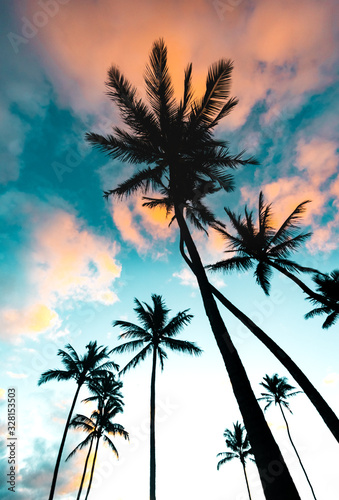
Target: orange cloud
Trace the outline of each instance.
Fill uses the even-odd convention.
[[[74,0],[60,7],[58,14],[53,17],[31,42],[44,59],[46,68],[58,91],[59,97],[63,104],[70,103],[77,111],[107,114],[107,100],[104,96],[104,82],[110,64],[117,64],[130,80],[142,90],[144,86],[142,78],[148,53],[154,40],[163,36],[169,48],[169,62],[176,90],[181,96],[184,66],[191,60],[194,64],[194,85],[199,96],[203,92],[207,66],[222,57],[236,60],[232,92],[240,98],[240,104],[230,116],[227,123],[238,126],[244,122],[254,104],[263,99],[278,112],[282,111],[290,104],[291,96],[298,102],[298,96],[311,89],[320,89],[330,81],[329,72],[323,69],[332,65],[335,52],[335,0],[329,0],[325,3],[307,0],[301,0],[297,3],[292,0],[277,1],[259,0],[249,6],[247,2],[242,2],[231,11],[221,15],[215,2],[156,2],[149,0],[133,4],[131,16],[131,4],[106,0],[98,2],[84,2]],[[32,20],[37,9],[36,0],[30,0],[18,9],[18,17],[24,14]]]
[[[137,195],[132,197],[127,201],[120,202],[116,200],[112,201],[111,206],[113,220],[120,232],[123,239],[131,244],[142,254],[150,251],[155,255],[159,257],[164,255],[163,251],[157,249],[159,241],[166,242],[166,240],[173,241],[175,237],[175,224],[169,227],[170,217],[166,218],[166,211],[162,209],[151,209],[142,206],[144,200]]]
[[[112,304],[119,299],[112,288],[113,281],[120,276],[121,267],[116,261],[117,245],[103,237],[95,234],[86,228],[81,220],[77,219],[75,215],[63,209],[54,209],[49,206],[42,205],[34,206],[31,200],[23,199],[16,195],[18,205],[26,215],[27,219],[24,224],[33,229],[30,235],[31,243],[29,247],[25,249],[25,257],[30,262],[26,272],[29,284],[29,292],[26,296],[23,289],[22,302],[19,307],[3,307],[0,313],[3,326],[2,335],[7,339],[10,334],[13,341],[17,341],[21,335],[28,335],[34,338],[43,332],[54,331],[62,325],[56,309],[67,301],[73,298],[84,301],[92,301],[107,305]],[[34,288],[34,295],[30,292]],[[64,331],[59,334],[64,335]]]

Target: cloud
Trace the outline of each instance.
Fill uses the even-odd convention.
[[[338,234],[339,208],[337,195],[339,186],[337,176],[339,161],[336,142],[322,137],[308,139],[300,138],[297,143],[294,154],[291,160],[295,166],[288,177],[282,177],[278,180],[266,183],[262,188],[266,201],[273,204],[274,222],[277,228],[295,208],[302,201],[311,200],[310,204],[306,206],[306,211],[303,217],[303,227],[310,225],[313,232],[311,239],[306,244],[307,248],[313,253],[321,251],[329,252],[337,248]],[[241,189],[242,199],[251,206],[257,206],[258,201],[259,189],[244,185]],[[298,175],[291,175],[292,172]]]
[[[104,94],[104,83],[109,66],[114,63],[139,87],[143,88],[142,77],[148,53],[154,40],[163,36],[169,48],[169,62],[177,93],[182,93],[183,70],[188,62],[194,61],[194,86],[199,96],[203,91],[207,68],[213,62],[223,57],[235,60],[235,67],[232,92],[240,98],[240,104],[230,116],[227,123],[237,126],[243,124],[255,104],[260,101],[266,101],[269,121],[271,108],[275,115],[285,112],[286,107],[297,108],[304,98],[304,94],[312,90],[321,90],[332,81],[331,72],[336,54],[335,41],[337,27],[333,21],[336,4],[335,0],[329,0],[325,3],[312,0],[301,0],[297,4],[292,0],[243,2],[222,18],[214,2],[168,2],[155,5],[154,0],[133,4],[133,16],[129,4],[121,2],[113,4],[108,0],[84,3],[79,0],[73,0],[65,5],[61,5],[58,12],[30,42],[44,61],[46,70],[58,93],[61,103],[70,105],[79,113],[96,112],[109,117]],[[17,7],[17,17],[25,13],[28,19],[33,19],[37,9],[36,0],[29,0],[22,11]],[[208,33],[208,42],[201,36],[201,32]]]
[[[174,225],[169,227],[170,218],[167,218],[165,210],[159,209],[151,209],[142,206],[144,201],[141,195],[135,195],[121,202],[115,200],[111,202],[111,211],[113,220],[121,235],[124,240],[132,244],[140,254],[152,253],[154,258],[159,258],[164,257],[167,253],[166,242],[173,242],[175,238],[175,229]]]
[[[7,375],[11,378],[18,379],[23,379],[28,377],[28,375],[26,374],[14,373],[10,371],[6,371]]]
[[[323,382],[327,385],[334,385],[338,383],[339,381],[339,374],[334,372],[333,373],[329,373],[323,380]]]
[[[119,299],[112,287],[114,282],[120,275],[121,267],[115,259],[119,249],[117,244],[87,228],[85,222],[76,216],[70,207],[62,201],[55,199],[49,204],[32,196],[9,192],[2,200],[7,202],[6,208],[0,215],[3,219],[11,222],[13,231],[19,224],[21,228],[21,236],[25,241],[21,251],[16,246],[14,251],[17,262],[17,270],[12,272],[21,273],[13,295],[11,282],[3,284],[5,295],[7,287],[10,306],[4,302],[0,315],[3,325],[3,338],[7,339],[10,334],[15,341],[20,335],[28,335],[34,337],[43,332],[61,327],[62,325],[57,309],[71,306],[73,300],[111,305]],[[16,283],[16,273],[12,279]],[[22,287],[19,294],[18,286]],[[15,205],[15,211],[10,209]],[[34,294],[30,293],[34,289]]]

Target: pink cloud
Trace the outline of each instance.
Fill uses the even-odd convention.
[[[276,1],[258,0],[249,8],[247,2],[243,2],[221,18],[214,2],[170,2],[154,4],[152,0],[132,4],[105,0],[84,3],[79,0],[73,0],[60,7],[58,14],[53,17],[31,42],[44,58],[45,64],[63,102],[70,103],[77,111],[107,114],[107,101],[103,92],[108,67],[113,63],[119,65],[121,69],[139,88],[143,88],[142,76],[149,51],[154,40],[161,36],[165,38],[169,48],[169,62],[177,92],[182,93],[183,68],[192,60],[194,64],[194,83],[198,96],[203,90],[207,67],[222,56],[236,60],[232,92],[240,97],[240,103],[236,111],[230,115],[227,123],[238,126],[244,122],[254,104],[263,98],[278,112],[284,111],[294,98],[297,106],[302,94],[312,89],[321,89],[331,81],[330,71],[335,55],[335,0],[329,0],[325,3],[312,0],[301,0],[297,3],[292,0]],[[25,5],[25,11],[18,10],[18,17],[25,13],[29,19],[33,19],[37,9],[36,1],[30,0]]]
[[[89,230],[84,223],[72,213],[63,208],[56,208],[16,192],[13,196],[17,210],[20,205],[20,210],[24,217],[23,224],[29,231],[29,242],[21,259],[28,264],[24,271],[22,292],[19,299],[11,307],[5,306],[0,310],[0,315],[3,326],[2,337],[17,342],[23,334],[35,338],[44,331],[51,333],[62,326],[56,309],[64,306],[71,300],[89,301],[109,305],[114,303],[119,299],[112,287],[115,280],[120,276],[121,267],[115,259],[119,249],[116,243]]]

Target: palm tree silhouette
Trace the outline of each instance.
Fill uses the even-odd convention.
[[[192,320],[193,316],[187,313],[188,309],[181,312],[168,321],[168,314],[170,311],[166,306],[161,296],[153,294],[152,297],[153,307],[145,303],[142,304],[138,299],[134,299],[136,306],[134,309],[140,322],[140,326],[136,324],[120,320],[113,321],[113,326],[119,326],[124,332],[119,337],[119,339],[133,339],[114,348],[113,352],[121,353],[133,351],[141,348],[140,352],[120,371],[121,375],[131,368],[135,368],[139,363],[145,359],[148,354],[152,354],[152,368],[150,392],[150,499],[155,500],[156,496],[156,468],[155,445],[155,388],[157,359],[159,360],[161,369],[164,367],[164,361],[167,357],[164,347],[174,351],[196,355],[200,355],[202,351],[194,343],[173,338]]]
[[[217,454],[217,457],[222,457],[222,459],[218,462],[217,466],[217,470],[219,470],[220,466],[236,458],[240,460],[242,465],[249,497],[250,500],[251,500],[251,497],[246,470],[246,460],[252,453],[250,446],[249,440],[244,427],[237,421],[233,426],[234,428],[233,433],[230,429],[225,429],[224,434],[226,444],[228,448],[232,450],[231,452],[222,452]]]
[[[314,491],[300,457],[294,444],[291,436],[288,423],[284,412],[283,407],[287,409],[292,415],[292,412],[289,406],[288,398],[297,395],[303,391],[294,391],[295,387],[288,384],[286,377],[280,377],[275,373],[271,378],[266,374],[263,378],[264,382],[259,383],[268,392],[261,393],[261,397],[257,400],[263,400],[267,403],[264,409],[265,412],[272,403],[279,406],[281,412],[286,425],[286,427],[289,439],[296,454],[303,471],[311,489],[314,499],[316,499]]]
[[[74,348],[69,344],[65,345],[66,351],[60,349],[57,353],[65,367],[65,370],[55,369],[48,370],[42,374],[38,382],[38,385],[54,380],[60,381],[73,379],[77,382],[77,387],[66,422],[56,462],[49,496],[49,500],[53,500],[59,468],[69,425],[76,402],[81,388],[84,384],[89,382],[91,378],[100,376],[104,374],[107,369],[114,369],[118,370],[119,366],[115,363],[111,361],[105,361],[109,356],[111,352],[107,347],[98,346],[96,341],[92,341],[86,346],[87,352],[80,358]]]
[[[254,274],[257,282],[268,296],[269,295],[272,272],[272,268],[276,269],[296,283],[304,292],[318,300],[323,298],[314,292],[297,277],[291,271],[297,272],[320,273],[316,270],[302,266],[286,258],[310,237],[311,233],[298,232],[300,219],[305,210],[305,205],[310,201],[304,201],[297,206],[282,224],[279,229],[275,231],[272,225],[272,215],[271,204],[265,204],[263,193],[260,191],[258,211],[258,228],[254,227],[253,212],[249,212],[245,206],[245,217],[238,216],[227,207],[225,210],[237,234],[233,235],[221,227],[216,227],[217,231],[224,237],[228,244],[225,253],[236,253],[236,255],[206,267],[214,271],[218,270],[229,271],[235,270],[246,271],[252,268],[256,262]]]
[[[318,273],[312,278],[317,286],[316,290],[322,297],[322,301],[315,299],[311,296],[308,297],[313,304],[319,306],[309,312],[305,315],[305,319],[313,318],[318,315],[327,314],[327,317],[323,323],[322,328],[326,329],[335,324],[339,316],[339,270],[335,270],[328,274]]]
[[[116,381],[113,373],[108,371],[98,378],[93,379],[88,382],[88,388],[94,395],[82,400],[85,402],[97,402],[98,407],[97,412],[99,414],[108,402],[115,404],[117,409],[119,408],[122,413],[123,397],[120,391],[123,385],[121,381]],[[82,449],[89,444],[89,449],[85,461],[82,477],[77,496],[77,500],[81,499],[80,498],[87,470],[88,463],[91,453],[94,440],[97,434],[97,430],[98,418],[96,418],[94,429],[92,424],[87,422],[87,426],[85,430],[90,434],[72,451],[66,459],[66,461],[72,457],[77,451]],[[69,425],[75,427],[74,422],[80,421],[78,419],[73,419]]]
[[[158,192],[161,198],[147,197],[145,204],[151,208],[162,205],[177,223],[180,231],[180,246],[188,250],[190,266],[197,278],[205,309],[215,338],[231,380],[233,389],[249,435],[259,471],[267,470],[271,462],[279,459],[283,469],[282,474],[272,483],[266,485],[263,471],[261,475],[266,497],[274,500],[300,498],[278,447],[269,429],[258,404],[239,356],[231,339],[215,302],[205,270],[185,219],[201,229],[206,225],[218,224],[213,214],[204,203],[204,197],[220,190],[232,191],[234,184],[228,169],[256,162],[253,158],[244,158],[242,153],[232,156],[225,142],[213,138],[213,130],[223,117],[228,115],[238,101],[229,97],[230,84],[233,65],[231,61],[223,59],[211,66],[208,72],[205,93],[201,99],[193,100],[192,83],[192,64],[188,65],[185,72],[183,99],[177,104],[167,64],[167,48],[161,38],[154,43],[146,69],[145,78],[148,105],[138,98],[136,88],[132,86],[115,66],[110,69],[107,85],[109,96],[118,107],[124,122],[129,128],[128,132],[115,126],[113,135],[104,136],[94,133],[87,134],[87,140],[112,157],[135,164],[145,166],[115,188],[103,192],[106,197],[112,195],[121,199],[139,191],[146,195]]]
[[[96,439],[96,443],[89,482],[87,489],[85,500],[88,498],[92,483],[95,467],[100,439],[103,438],[104,443],[107,443],[118,459],[119,457],[118,452],[113,442],[108,435],[119,435],[128,440],[129,438],[128,432],[126,432],[123,426],[112,421],[116,414],[122,411],[121,404],[113,400],[115,399],[108,399],[103,407],[99,408],[93,412],[90,418],[87,417],[81,414],[77,414],[70,423],[70,427],[83,430],[89,434],[71,453],[67,458],[68,459],[72,457],[79,449],[81,449],[90,443],[90,449]],[[87,466],[90,450],[85,461]],[[80,499],[80,495],[78,492],[78,496]]]

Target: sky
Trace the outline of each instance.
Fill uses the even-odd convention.
[[[138,321],[133,311],[135,297],[150,304],[152,293],[161,294],[173,315],[187,308],[195,316],[179,337],[194,342],[205,351],[199,359],[170,352],[163,371],[157,374],[157,492],[159,500],[178,498],[243,500],[247,494],[240,463],[234,461],[217,470],[216,453],[226,451],[223,432],[241,418],[228,376],[208,325],[195,279],[179,256],[177,228],[160,213],[143,208],[140,195],[123,202],[104,201],[102,191],[111,189],[134,172],[136,167],[111,160],[85,143],[85,132],[107,133],[120,117],[104,92],[108,67],[116,64],[145,98],[143,74],[153,42],[162,36],[167,44],[169,65],[177,97],[181,96],[184,68],[192,61],[195,96],[202,94],[209,65],[223,57],[234,61],[231,94],[240,98],[237,107],[217,128],[216,136],[229,142],[232,154],[244,149],[259,160],[259,165],[236,170],[234,193],[214,195],[209,205],[225,221],[224,206],[241,213],[246,205],[255,213],[260,190],[273,206],[277,226],[303,200],[309,200],[302,227],[313,235],[295,256],[296,262],[328,273],[338,267],[339,203],[338,98],[338,3],[334,0],[225,0],[114,2],[107,0],[5,0],[2,6],[1,27],[0,218],[2,227],[0,252],[1,326],[1,415],[0,498],[12,498],[3,479],[8,471],[6,444],[8,388],[17,389],[17,500],[42,500],[47,498],[61,436],[76,386],[70,381],[36,386],[41,373],[50,368],[62,368],[56,352],[70,342],[81,355],[90,339],[111,348],[118,345],[118,329],[111,326],[114,320]],[[334,410],[339,413],[338,325],[322,331],[323,318],[303,320],[310,307],[299,287],[274,273],[271,297],[266,297],[249,271],[245,274],[211,274],[212,282],[267,333],[293,358]],[[104,447],[100,448],[91,497],[127,500],[148,498],[149,468],[148,428],[151,358],[123,377],[125,408],[118,420],[130,434],[130,444],[116,437],[119,461]],[[290,429],[318,499],[338,499],[338,445],[304,393],[291,400]],[[263,375],[277,373],[296,385],[282,365],[228,311],[221,311],[258,398]],[[269,409],[265,415],[303,500],[313,498],[287,437],[278,409]],[[80,453],[69,462],[61,464],[57,487],[57,499],[70,500],[76,496],[85,455]],[[205,235],[192,231],[205,265],[223,259],[224,244],[216,234]],[[253,500],[264,499],[255,466],[248,463],[248,474]],[[66,440],[65,457],[82,439],[81,433],[72,431]],[[75,411],[89,415],[91,408],[80,401],[87,396],[84,388]],[[129,360],[128,354],[113,358],[122,368]]]

